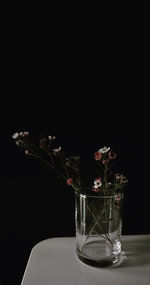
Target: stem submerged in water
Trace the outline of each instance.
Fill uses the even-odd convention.
[[[106,213],[107,209],[108,208],[104,208],[98,218],[99,219],[97,219],[88,205],[86,200],[85,199],[87,209],[88,209],[95,221],[95,223],[91,229],[88,235],[87,236],[85,241],[87,240],[93,231],[96,226],[97,225],[100,230],[102,233],[103,234],[99,234],[98,232],[98,236],[99,235],[110,242],[110,243],[113,247],[113,244],[109,236],[109,233],[106,233],[104,232],[102,227],[99,223],[99,221],[104,213]]]

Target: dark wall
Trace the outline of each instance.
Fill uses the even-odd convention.
[[[82,45],[78,40],[75,46],[74,34],[71,39],[72,32],[65,36],[63,31],[60,36],[53,29],[54,37],[48,45],[49,33],[44,36],[42,30],[40,39],[38,28],[36,33],[26,33],[26,20],[25,27],[18,31],[18,21],[15,27],[9,25],[8,30],[5,34],[4,44],[2,53],[4,61],[1,78],[2,86],[0,121],[1,130],[0,148],[1,154],[0,158],[1,164],[0,179],[1,183],[0,200],[0,219],[1,231],[0,238],[1,266],[3,281],[3,285],[20,283],[31,249],[38,241],[55,236],[71,236],[75,234],[74,221],[74,194],[69,187],[57,181],[53,175],[36,161],[28,160],[23,153],[16,146],[11,136],[14,132],[25,130],[37,134],[46,133],[50,135],[56,135],[58,144],[64,146],[66,150],[79,154],[86,162],[87,157],[93,159],[93,153],[102,146],[111,146],[118,154],[118,165],[129,180],[124,203],[123,234],[143,234],[149,233],[148,213],[149,205],[149,106],[147,95],[148,83],[148,77],[144,63],[147,59],[145,57],[145,46],[140,59],[137,47],[132,47],[131,38],[129,47],[125,47],[124,52],[121,48],[121,43],[119,37],[119,48],[108,43],[107,47],[103,46],[103,50],[99,51],[99,45],[92,43],[94,51],[87,50],[88,44]],[[125,42],[123,37],[123,47]]]

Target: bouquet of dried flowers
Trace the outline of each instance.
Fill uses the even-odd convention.
[[[74,190],[84,194],[91,194],[103,196],[117,195],[118,199],[121,193],[123,192],[128,181],[126,177],[123,174],[117,173],[114,174],[112,170],[114,161],[117,155],[110,147],[105,146],[96,151],[93,156],[96,162],[96,171],[98,175],[93,182],[93,185],[85,186],[82,180],[81,173],[80,156],[66,156],[61,146],[55,146],[56,136],[51,136],[43,135],[39,138],[35,140],[27,131],[23,132],[17,132],[12,135],[12,138],[16,141],[16,145],[22,148],[27,156],[41,160],[44,163],[53,171],[57,174],[57,177],[64,181],[67,185],[71,186]]]
[[[26,156],[41,160],[44,163],[53,171],[56,173],[57,177],[64,181],[67,185],[73,188],[77,193],[85,195],[96,196],[101,196],[106,197],[112,196],[116,197],[113,199],[115,208],[120,208],[120,202],[126,185],[128,181],[124,175],[119,173],[115,173],[112,171],[117,154],[109,147],[104,146],[94,153],[93,158],[96,164],[95,171],[98,175],[92,180],[94,180],[92,184],[87,185],[83,182],[83,178],[81,174],[81,168],[80,157],[72,155],[67,157],[61,146],[56,146],[56,137],[54,136],[43,135],[39,138],[35,139],[26,131],[23,132],[17,132],[12,135],[12,138],[16,141],[16,145],[24,150]],[[112,242],[110,238],[109,233],[105,233],[105,229],[98,223],[104,221],[106,224],[106,220],[109,221],[109,212],[108,214],[109,205],[107,205],[107,201],[104,201],[103,208],[99,214],[99,205],[95,206],[95,208],[91,207],[86,201],[86,206],[91,215],[94,219],[94,224],[91,229],[87,237],[92,233],[98,225],[100,230],[101,231],[98,235],[109,241],[112,246]]]

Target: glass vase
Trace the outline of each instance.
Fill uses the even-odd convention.
[[[121,243],[122,217],[122,206],[123,194],[119,194],[114,196],[100,196],[86,195],[80,194],[76,191],[75,198],[75,209],[76,231],[76,249],[77,255],[81,261],[90,265],[97,266],[107,266],[115,264],[120,261],[121,253]]]

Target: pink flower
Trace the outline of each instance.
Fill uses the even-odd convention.
[[[92,189],[93,192],[99,192],[100,191],[100,187],[97,187],[93,186]]]
[[[116,200],[117,208],[119,208],[121,198],[121,194],[119,192],[116,196]]]
[[[119,201],[121,198],[121,194],[119,192],[116,196],[116,200]]]
[[[108,154],[108,157],[111,159],[115,159],[116,157],[116,153],[112,150],[110,150]]]
[[[98,151],[94,153],[94,156],[95,160],[100,160],[102,156],[102,155],[103,154]]]
[[[24,136],[28,136],[29,134],[30,133],[26,131],[22,133],[23,138]]]
[[[73,179],[74,178],[69,178],[67,181],[67,183],[70,187],[72,185]]]

